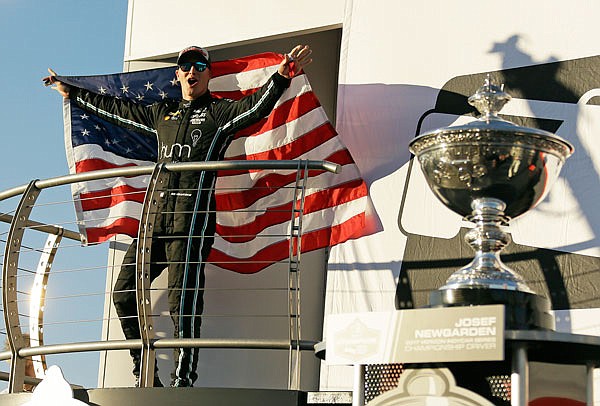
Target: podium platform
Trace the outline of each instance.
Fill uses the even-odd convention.
[[[594,372],[600,363],[600,337],[547,330],[504,330],[497,333],[503,346],[503,357],[499,359],[472,359],[454,362],[447,359],[447,354],[440,354],[439,362],[428,355],[424,362],[402,362],[403,352],[397,349],[410,344],[410,340],[386,340],[385,347],[394,347],[397,351],[381,350],[382,357],[392,354],[395,358],[390,360],[380,359],[376,362],[361,362],[358,356],[356,362],[352,363],[355,367],[355,375],[353,387],[353,405],[358,406],[366,403],[380,405],[405,404],[401,402],[422,400],[434,393],[452,398],[452,393],[465,392],[479,395],[488,400],[490,405],[505,404],[525,406],[529,403],[529,371],[531,362],[582,366],[585,371],[586,402],[590,405],[594,404],[595,396]],[[395,362],[403,363],[403,370],[397,387],[374,397],[365,395],[365,364]],[[486,376],[506,376],[506,399],[502,401],[492,397],[489,383],[484,381]],[[429,381],[437,379],[444,382],[445,388],[428,387],[424,389],[406,381],[408,379],[416,379],[421,371],[427,370]],[[340,353],[340,347],[328,346],[324,341],[315,346],[316,356],[327,360],[327,348],[333,348]],[[347,331],[347,326],[340,324],[341,331]],[[412,324],[408,323],[405,327],[410,330]],[[373,342],[375,334],[368,338]],[[361,318],[361,323],[369,320]],[[413,378],[407,378],[412,373]]]
[[[270,389],[194,388],[113,388],[111,389],[79,389],[74,391],[74,398],[89,405],[100,406],[128,405],[159,406],[171,405],[186,406],[195,406],[199,404],[225,406],[262,406],[266,405],[289,406],[295,406],[316,405],[320,406],[337,405],[350,405],[352,401],[352,395],[348,392],[310,392]],[[29,401],[32,393],[0,394],[0,403],[4,406],[20,406]]]

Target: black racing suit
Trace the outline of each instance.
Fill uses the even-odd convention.
[[[283,92],[289,85],[289,80],[276,73],[257,92],[238,101],[216,99],[208,92],[194,101],[166,101],[144,106],[72,87],[70,98],[82,108],[118,125],[158,138],[158,163],[221,160],[235,132],[259,120],[270,112]],[[217,176],[212,172],[195,173],[189,172],[169,173],[168,190],[161,201],[154,227],[154,235],[151,251],[151,282],[161,273],[168,262],[168,300],[176,338],[196,338],[200,336],[201,315],[203,310],[204,264],[213,243],[215,227],[214,184]],[[134,241],[125,255],[119,276],[114,287],[113,299],[126,338],[131,339],[141,338],[137,319],[135,263],[138,241]],[[172,380],[191,385],[197,378],[198,349],[175,349],[175,367]],[[134,374],[139,375],[139,350],[131,350],[134,363]]]

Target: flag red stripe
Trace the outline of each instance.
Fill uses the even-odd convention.
[[[234,60],[218,61],[211,64],[211,73],[213,78],[226,75],[267,68],[271,66],[278,65],[283,60],[283,55],[276,53],[268,52],[240,58]]]
[[[129,163],[121,165],[118,165],[99,158],[94,158],[90,159],[87,159],[76,162],[76,173],[80,173],[98,170],[120,168],[134,166],[138,166],[134,163]]]
[[[212,249],[207,261],[225,269],[244,274],[250,274],[258,272],[278,261],[288,257],[289,253],[289,247],[287,239],[268,246],[252,257],[242,259],[238,258],[232,257],[215,248]]]
[[[338,136],[329,122],[326,122],[302,135],[290,143],[262,152],[251,154],[245,154],[234,157],[226,158],[233,160],[241,160],[245,159],[252,160],[289,160],[298,158],[301,155],[317,147],[327,141]]]
[[[358,228],[364,226],[365,220],[365,216],[364,212],[352,217],[342,223],[329,227],[327,226],[321,229],[312,231],[302,235],[302,252],[310,251],[326,247],[332,245],[332,237],[335,236],[336,240],[335,244],[339,244],[355,237]]]
[[[308,132],[291,142],[281,146],[266,151],[253,154],[244,154],[233,157],[228,157],[224,160],[290,160],[298,158],[302,155],[315,148],[327,141],[337,136],[331,124],[327,122],[320,126]],[[258,172],[259,170],[235,170],[230,171],[220,171],[217,175],[221,177],[230,176],[235,176],[243,173],[254,172]]]
[[[236,133],[236,138],[256,136],[272,130],[301,117],[311,111],[322,106],[311,91],[286,101],[273,110],[271,114],[257,122],[241,130]]]
[[[275,189],[292,184],[296,179],[296,172],[285,175],[276,173],[271,173],[257,180],[250,189],[228,193],[220,193],[216,197],[218,211],[228,211],[237,210],[248,207],[255,203],[262,198],[267,196],[273,193]],[[343,166],[352,163],[352,158],[347,150],[341,150],[325,158],[326,160]],[[308,176],[312,177],[320,174],[324,171],[314,170],[309,170]]]
[[[84,193],[80,194],[81,206],[84,211],[106,209],[125,201],[134,201],[139,203],[143,203],[146,191],[145,189],[139,189],[127,185],[123,185],[114,188]]]
[[[256,216],[253,222],[237,226],[226,226],[221,224],[217,224],[216,229],[218,234],[227,241],[240,243],[253,240],[255,236],[268,227],[290,221],[290,217],[292,206],[292,202],[288,202],[276,207],[269,207],[263,214]],[[314,193],[310,195],[306,196],[304,206],[304,215],[313,213],[361,198],[367,195],[367,188],[365,183],[360,178],[341,185]]]
[[[530,401],[528,404],[530,406],[585,406],[587,402],[584,402],[567,398],[559,397],[542,397]]]
[[[139,220],[128,217],[122,217],[109,225],[99,228],[87,228],[87,238],[89,243],[103,242],[109,239],[113,236],[121,234],[128,235],[132,237],[137,237],[139,224]]]
[[[330,239],[328,243],[330,247],[362,236],[362,231],[366,225],[366,215],[364,211],[352,217],[338,226],[338,225],[331,227]],[[301,250],[306,251],[304,245]]]
[[[238,100],[248,95],[255,93],[260,87],[254,88],[241,89],[231,90],[225,90],[219,89],[215,90],[211,90],[211,94],[217,98],[223,98],[235,100]],[[298,76],[300,75],[295,75]]]
[[[289,254],[289,244],[287,239],[268,246],[261,250],[251,257],[245,258],[238,258],[228,255],[217,249],[213,248],[208,258],[208,261],[224,269],[244,274],[250,274],[258,272],[269,266],[273,263],[288,258]],[[357,229],[364,223],[364,213],[361,213],[340,224],[331,227],[327,227],[307,233],[302,235],[302,251],[305,252],[326,247],[330,244],[331,235],[335,234],[340,243],[352,238],[356,233]]]
[[[255,93],[258,89],[259,88],[254,88],[252,89],[241,90],[229,91],[211,91],[211,94],[217,98],[223,98],[227,99],[238,100],[248,95]]]

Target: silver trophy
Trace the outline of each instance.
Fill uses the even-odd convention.
[[[476,225],[465,235],[465,240],[475,251],[475,257],[471,263],[451,275],[444,286],[430,295],[430,306],[453,306],[487,304],[504,304],[506,308],[506,328],[530,328],[553,329],[555,320],[549,314],[550,302],[532,291],[521,277],[501,262],[500,252],[511,240],[503,228],[508,222],[533,208],[544,199],[566,160],[573,152],[573,145],[548,131],[518,126],[496,115],[511,98],[501,87],[494,85],[488,76],[484,85],[468,100],[481,114],[480,118],[465,125],[445,127],[420,135],[410,143],[409,149],[417,158],[430,188],[443,204]]]

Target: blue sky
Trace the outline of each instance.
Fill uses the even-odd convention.
[[[62,75],[88,75],[118,72],[122,71],[126,28],[127,0],[68,0],[52,1],[30,0],[0,0],[0,54],[3,58],[0,79],[2,93],[0,111],[2,147],[0,191],[27,183],[33,179],[44,179],[69,174],[65,157],[63,135],[62,100],[59,94],[42,85],[41,78],[47,75],[47,68],[51,67]],[[95,388],[97,381],[97,354],[86,358],[75,357],[60,361],[68,381]],[[61,333],[66,342],[79,339],[94,340],[98,330],[96,326],[91,333],[75,324],[46,329],[48,335],[55,334],[52,341],[59,340]],[[87,285],[96,292],[104,290],[104,272],[82,276],[79,283]],[[65,319],[81,320],[91,316],[79,314],[78,305],[69,304],[66,309],[58,310]],[[98,261],[106,263],[106,244],[88,251]],[[63,290],[54,294],[68,294],[74,287],[57,278],[54,287],[59,285]],[[67,216],[74,218],[72,207],[64,210]],[[62,265],[57,255],[53,270]],[[1,365],[0,370],[7,370],[7,365]],[[76,262],[72,257],[67,263]],[[98,302],[93,307],[98,308]]]
[[[63,175],[68,171],[65,159],[63,140],[62,107],[60,96],[42,85],[41,80],[50,66],[59,73],[69,75],[110,73],[122,71],[127,13],[127,0],[69,0],[51,1],[29,0],[0,0],[0,54],[3,58],[0,85],[3,94],[0,100],[0,116],[4,149],[2,162],[3,174],[0,178],[0,190],[25,183],[34,178],[45,178]]]

